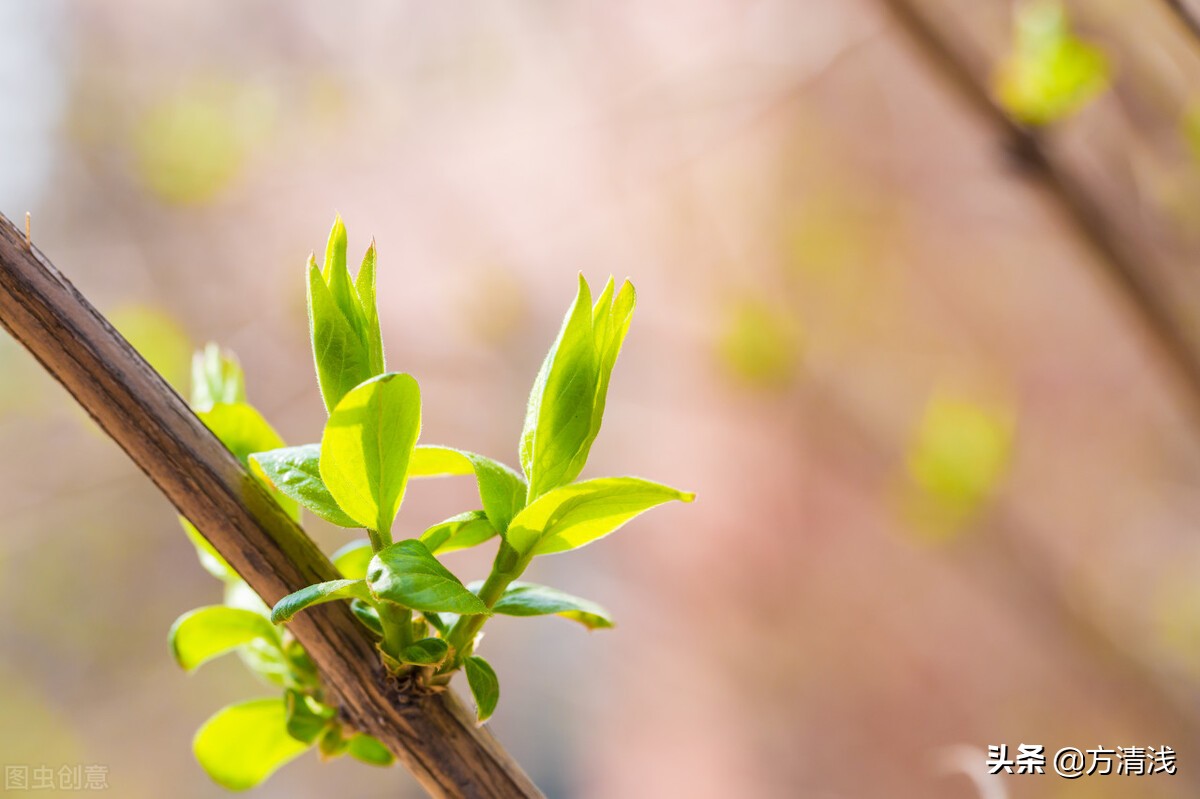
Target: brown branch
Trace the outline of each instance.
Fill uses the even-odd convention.
[[[62,275],[26,240],[24,234],[0,214],[0,321],[54,376],[268,604],[307,585],[340,577],[328,559],[189,409],[187,405]],[[498,743],[448,691],[433,693],[399,686],[385,673],[371,637],[343,603],[330,603],[302,613],[289,627],[320,669],[324,682],[350,724],[381,739],[431,795],[441,797],[539,797],[539,791]]]
[[[1184,0],[1163,0],[1173,14],[1195,39],[1200,40],[1200,15]]]
[[[1186,399],[1185,406],[1194,421],[1200,423],[1200,337],[1181,304],[1185,284],[1171,276],[1179,274],[1181,264],[1169,262],[1161,243],[1137,228],[1138,212],[1121,200],[1105,203],[1089,178],[1060,153],[1052,151],[1044,134],[1019,125],[994,101],[988,87],[988,57],[970,51],[966,36],[951,34],[944,20],[936,19],[921,0],[880,0],[942,76],[950,80],[959,94],[1000,137],[1011,154],[1018,157],[1026,173],[1060,211],[1069,228],[1090,248],[1118,291],[1119,297],[1140,323],[1149,343],[1163,355]]]

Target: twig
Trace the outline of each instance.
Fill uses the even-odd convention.
[[[952,81],[961,96],[1001,135],[1010,152],[1018,156],[1027,173],[1058,207],[1073,230],[1094,251],[1131,311],[1135,314],[1155,347],[1164,355],[1186,396],[1186,407],[1195,422],[1200,423],[1200,340],[1189,335],[1187,321],[1172,311],[1166,291],[1155,286],[1153,274],[1168,270],[1149,267],[1157,257],[1153,245],[1131,233],[1129,220],[1107,210],[1092,195],[1082,179],[1047,150],[1039,134],[1014,122],[993,100],[985,82],[960,47],[944,34],[929,13],[921,10],[919,0],[881,0],[913,40],[946,78]]]
[[[300,588],[340,576],[327,558],[190,410],[181,398],[36,249],[28,248],[20,230],[0,214],[0,321],[55,377],[265,601],[271,603]],[[323,680],[350,723],[382,740],[433,797],[540,797],[539,791],[487,730],[479,727],[451,691],[432,693],[398,687],[386,674],[371,638],[343,603],[330,603],[298,616],[289,627],[320,668]]]

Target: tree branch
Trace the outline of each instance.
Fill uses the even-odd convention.
[[[1124,197],[1104,199],[1100,178],[1053,149],[1045,133],[1017,125],[993,99],[988,88],[988,71],[996,54],[973,53],[964,31],[951,32],[947,14],[935,15],[922,0],[880,0],[940,74],[952,82],[960,95],[999,136],[1011,154],[1018,158],[1026,173],[1060,211],[1069,229],[1091,248],[1127,308],[1134,314],[1149,342],[1163,356],[1185,399],[1184,406],[1194,422],[1200,423],[1200,335],[1190,317],[1191,311],[1183,298],[1194,298],[1194,287],[1188,287],[1189,265],[1181,259],[1170,257],[1161,230],[1158,239],[1138,227],[1139,215]]]
[[[26,239],[8,219],[0,215],[0,321],[69,392],[268,604],[308,585],[340,577],[328,559],[192,412],[187,405],[102,316]],[[304,612],[289,627],[319,667],[326,686],[350,724],[382,740],[431,795],[439,797],[540,797],[541,793],[487,730],[479,727],[451,691],[429,693],[399,686],[384,670],[371,637],[343,603],[329,603]]]

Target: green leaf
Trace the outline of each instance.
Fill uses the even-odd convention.
[[[385,541],[390,540],[390,528],[402,502],[408,478],[408,467],[420,429],[420,391],[415,379],[406,374],[391,373],[374,378],[353,389],[335,407],[328,420],[322,437],[320,457],[320,474],[337,504],[352,518],[368,529],[375,530]]]
[[[422,446],[417,448],[414,459],[419,461],[427,476],[456,475],[474,473],[484,510],[496,530],[503,532],[514,515],[524,506],[528,488],[522,475],[504,464],[475,453],[446,447]]]
[[[192,394],[190,404],[195,411],[204,411],[217,404],[231,404],[244,403],[246,399],[243,372],[237,360],[232,353],[224,352],[214,343],[208,343],[204,349],[195,353],[192,362]]]
[[[414,451],[410,466],[410,477],[435,477],[469,475],[474,473],[474,468],[470,461],[458,450],[446,447],[429,445],[418,445]]]
[[[224,602],[226,606],[238,608],[254,612],[266,619],[270,618],[270,609],[257,593],[242,579],[238,578],[226,583],[224,593]]]
[[[522,617],[546,615],[556,615],[581,623],[590,630],[612,628],[614,624],[607,610],[596,603],[538,584],[516,581],[511,583],[492,608],[493,613]]]
[[[374,606],[363,600],[359,599],[353,599],[350,603],[350,607],[351,611],[362,624],[377,635],[382,637],[383,633],[382,625],[378,611]]]
[[[402,650],[399,660],[403,663],[424,666],[430,666],[440,664],[447,656],[449,649],[447,642],[439,638],[430,637],[419,640]]]
[[[597,365],[597,379],[587,436],[581,443],[568,472],[573,480],[584,468],[591,448],[600,430],[606,405],[606,398],[612,372],[629,328],[636,301],[636,293],[630,281],[625,281],[618,292],[613,296],[614,281],[610,278],[604,290],[593,308],[593,336]]]
[[[225,707],[207,720],[194,736],[193,749],[196,759],[214,781],[229,790],[245,790],[257,786],[281,766],[303,753],[309,746],[287,734],[287,710],[283,701],[277,698],[255,700]]]
[[[241,579],[235,571],[216,550],[185,517],[180,516],[179,520],[187,536],[192,543],[197,553],[198,558],[203,568],[213,576],[220,580],[227,582]]]
[[[365,578],[368,565],[374,554],[369,541],[365,539],[359,539],[343,546],[335,551],[331,559],[344,578],[357,580]]]
[[[373,558],[368,569],[367,583],[375,597],[421,611],[450,612],[468,615],[487,613],[487,609],[481,600],[465,586],[432,555],[424,543],[413,538],[386,547]]]
[[[168,638],[171,649],[179,665],[187,671],[191,671],[210,660],[234,650],[257,639],[261,639],[279,648],[279,634],[269,621],[252,611],[222,606],[209,606],[193,610],[179,617],[171,627]]]
[[[279,448],[284,445],[284,441],[265,419],[253,406],[243,403],[222,403],[213,405],[207,410],[198,412],[197,416],[238,459],[244,465],[248,465],[248,458],[252,453]]]
[[[485,542],[498,533],[483,511],[472,511],[459,514],[429,528],[421,534],[420,539],[434,555],[472,547]]]
[[[1031,126],[1047,125],[1071,115],[1108,87],[1111,81],[1111,69],[1104,51],[1076,36],[1072,31],[1067,14],[1061,3],[1054,0],[1035,0],[1019,4],[1016,9],[1013,51],[1001,62],[994,75],[994,91],[999,102],[1016,120]]]
[[[384,767],[392,765],[395,759],[391,752],[379,741],[374,737],[364,734],[358,734],[351,738],[348,744],[348,754],[366,764]]]
[[[283,598],[273,607],[271,619],[273,623],[280,624],[287,622],[303,609],[335,600],[356,598],[370,601],[370,595],[363,580],[335,580],[309,586]]]
[[[363,322],[370,364],[373,372],[379,374],[385,372],[385,359],[377,307],[376,288],[376,246],[373,240],[364,256],[355,284],[355,288]]]
[[[493,713],[497,705],[499,697],[499,685],[497,676],[488,662],[479,656],[471,656],[465,659],[464,664],[469,686],[476,705],[478,722],[482,723],[488,720]]]
[[[592,411],[598,379],[590,290],[581,273],[576,300],[566,316],[559,334],[542,365],[530,395],[520,448],[521,465],[529,480],[529,497],[535,498],[550,489],[574,479],[579,472],[572,473],[580,448],[590,433]]]
[[[290,689],[285,692],[286,720],[286,729],[289,735],[299,741],[309,745],[313,744],[324,731],[335,714],[334,710],[297,691]]]
[[[557,488],[539,498],[514,517],[506,536],[507,542],[520,554],[549,554],[575,549],[610,534],[641,513],[657,505],[674,500],[691,502],[695,495],[663,485],[632,477],[595,479]]]
[[[356,386],[374,376],[370,353],[356,326],[341,310],[315,262],[310,259],[308,267],[308,287],[307,298],[310,328],[310,335],[320,390],[327,409],[332,412],[342,397]]]
[[[352,528],[361,525],[341,510],[325,485],[319,470],[320,444],[299,445],[250,454],[250,461],[260,469],[273,488],[292,499],[319,517],[338,526]]]

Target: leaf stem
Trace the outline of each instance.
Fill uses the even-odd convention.
[[[402,651],[413,642],[412,610],[408,608],[386,600],[379,603],[378,609],[383,635],[382,648],[385,653],[398,660]]]
[[[506,542],[502,540],[490,573],[477,594],[486,606],[490,610],[500,598],[509,584],[520,577],[532,558],[532,554],[522,556]],[[488,618],[486,613],[459,617],[447,636],[447,641],[453,652],[453,657],[445,663],[438,673],[442,676],[456,669],[471,652],[475,639]]]
[[[377,553],[386,546],[382,536],[374,529],[367,528],[366,530],[373,553]]]

